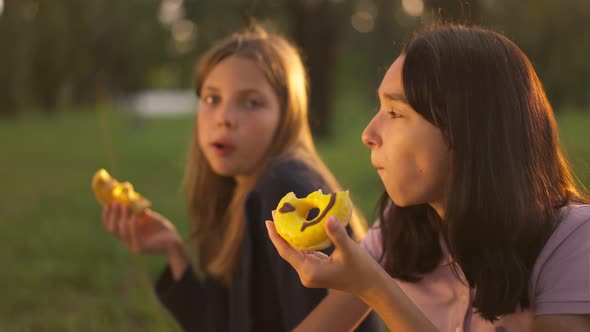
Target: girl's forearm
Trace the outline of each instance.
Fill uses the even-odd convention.
[[[384,270],[380,270],[377,274],[373,286],[363,291],[359,295],[381,318],[391,331],[408,332],[421,331],[419,332],[439,331],[407,296],[392,278]]]
[[[330,332],[353,331],[369,313],[371,309],[363,301],[353,294],[332,290],[330,290],[328,294],[305,319],[303,322],[301,322],[293,332],[313,332],[317,331],[326,332]]]
[[[177,244],[170,248],[167,253],[168,263],[174,280],[176,281],[180,280],[187,268],[189,263],[188,259],[184,251],[184,248],[182,244]]]

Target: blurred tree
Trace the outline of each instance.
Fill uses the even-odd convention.
[[[7,0],[0,21],[0,115],[15,115],[19,110],[34,108],[48,110],[97,101],[97,84],[100,88],[100,98],[125,95],[138,89],[192,86],[195,59],[214,41],[229,33],[246,27],[253,16],[272,31],[287,34],[301,49],[309,71],[311,92],[310,106],[312,126],[316,135],[328,135],[336,82],[338,88],[365,90],[372,96],[380,78],[398,52],[403,38],[409,32],[439,20],[475,23],[494,28],[517,42],[532,60],[556,109],[568,104],[583,107],[590,105],[590,67],[586,64],[590,49],[590,39],[582,37],[590,33],[588,0],[570,0],[563,2],[544,0],[282,0],[228,0],[207,2],[194,0],[53,0]]]
[[[581,109],[585,107],[590,112],[590,68],[588,61],[590,54],[590,26],[587,22],[590,18],[590,6],[588,0],[546,1],[522,0],[523,1],[496,0],[488,4],[487,11],[498,30],[506,34],[517,43],[530,58],[548,94],[550,100],[556,109],[568,106],[574,106]]]
[[[50,112],[55,109],[62,88],[69,73],[68,62],[72,60],[68,56],[68,47],[71,42],[69,35],[72,28],[68,19],[68,8],[64,6],[56,6],[48,1],[37,2],[31,1],[25,8],[25,15],[29,15],[30,24],[34,33],[31,37],[31,77],[30,86],[33,100],[42,110]]]
[[[313,133],[317,136],[327,136],[329,132],[329,120],[332,109],[332,95],[337,46],[341,35],[345,32],[351,10],[348,4],[325,0],[287,0],[285,9],[289,15],[290,31],[296,43],[302,48],[305,62],[308,70],[310,82],[310,120]]]
[[[26,4],[24,1],[6,1],[3,14],[0,19],[0,116],[15,116],[21,105],[21,101],[27,97],[22,95],[24,91],[23,87],[27,79],[28,68],[24,65],[30,53],[27,48],[29,47],[28,38],[31,34],[22,14]]]
[[[168,36],[155,18],[160,0],[139,0],[117,1],[90,0],[82,2],[75,0],[48,1],[27,0],[7,1],[4,13],[0,20],[0,45],[3,51],[3,59],[0,63],[0,76],[3,86],[0,92],[2,114],[14,114],[20,108],[36,107],[49,112],[61,104],[95,102],[96,75],[104,76],[104,95],[120,94],[142,88],[149,69],[164,61],[166,52],[162,46]]]

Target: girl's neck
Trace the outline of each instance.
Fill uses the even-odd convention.
[[[255,186],[256,182],[261,174],[263,173],[266,168],[265,166],[262,166],[257,169],[247,174],[238,174],[233,177],[236,183],[236,189],[249,191]],[[266,165],[266,162],[262,164],[262,165]]]
[[[429,204],[436,212],[439,216],[442,221],[446,220],[445,219],[445,212],[444,205],[441,203],[429,203]]]
[[[254,184],[256,177],[255,175],[241,175],[237,176],[234,176],[234,180],[236,181],[236,185],[238,189],[251,188]]]

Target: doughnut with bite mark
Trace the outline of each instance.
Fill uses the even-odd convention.
[[[320,189],[301,199],[297,198],[293,192],[286,194],[280,201],[274,215],[274,223],[277,233],[290,244],[297,249],[306,251],[313,250],[321,250],[330,246],[331,242],[325,231],[325,222],[329,216],[335,215],[341,223],[347,225],[352,212],[352,203],[350,199],[348,190],[324,195]],[[311,220],[307,220],[308,213],[315,208],[319,210],[318,215]]]
[[[127,182],[122,183],[111,177],[109,173],[104,169],[99,169],[92,178],[92,187],[97,199],[101,204],[105,205],[113,201],[117,201],[130,207],[134,213],[141,214],[143,211],[151,206],[151,202],[135,191],[131,183]]]

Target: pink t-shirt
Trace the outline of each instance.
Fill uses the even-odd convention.
[[[532,308],[502,317],[493,323],[484,320],[472,306],[474,292],[457,279],[450,266],[451,262],[448,256],[436,269],[416,283],[406,282],[394,279],[406,294],[441,331],[460,332],[488,332],[503,331],[510,332],[531,331],[534,315],[555,314],[590,314],[590,205],[572,205],[559,211],[562,220],[543,248],[534,265],[529,285]],[[381,257],[382,246],[380,229],[377,224],[369,230],[361,245],[377,260]],[[447,252],[446,247],[442,249]]]

